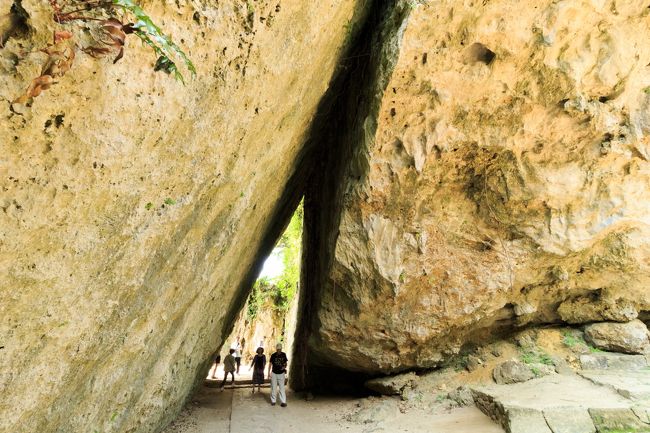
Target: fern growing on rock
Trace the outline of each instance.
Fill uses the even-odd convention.
[[[69,0],[65,1],[49,0],[55,22],[62,26],[76,21],[85,23],[93,35],[91,41],[81,45],[77,43],[77,38],[73,32],[61,29],[55,31],[52,43],[40,50],[48,56],[39,76],[34,79],[25,93],[15,100],[14,103],[26,104],[52,85],[71,68],[75,57],[75,50],[79,49],[93,57],[102,57],[114,54],[113,64],[124,56],[124,48],[128,35],[134,35],[152,50],[157,57],[153,71],[162,71],[175,77],[179,81],[186,82],[176,63],[180,61],[193,77],[196,73],[195,66],[182,49],[156,25],[146,12],[134,0]]]

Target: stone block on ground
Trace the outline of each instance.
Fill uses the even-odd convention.
[[[407,373],[394,376],[390,376],[372,379],[365,382],[365,387],[371,390],[379,393],[383,395],[399,395],[405,387],[412,387],[417,378],[416,373]]]
[[[615,353],[593,353],[580,356],[580,363],[583,370],[617,370],[628,371],[639,370],[647,367],[648,365],[646,357],[642,355],[634,355]]]
[[[650,407],[642,406],[633,406],[632,409],[633,413],[637,416],[642,423],[646,424],[650,424]]]
[[[496,366],[493,371],[493,379],[498,384],[510,384],[524,382],[533,379],[535,375],[529,366],[519,361],[509,360]]]
[[[514,407],[506,409],[507,422],[505,426],[508,433],[554,433],[549,427],[542,412],[536,409]]]
[[[584,433],[593,433],[584,415],[588,409],[596,408],[606,410],[629,410],[633,403],[620,395],[612,388],[598,385],[577,375],[554,375],[531,380],[527,382],[505,385],[476,386],[471,388],[476,406],[510,433],[525,433],[544,430],[539,417],[546,419],[545,423],[550,427],[549,432],[555,426],[559,432],[582,432],[578,429],[584,429]]]
[[[470,388],[466,386],[460,386],[453,391],[448,394],[448,398],[454,401],[457,405],[462,407],[472,405],[474,401],[472,392]]]
[[[650,371],[646,370],[634,371],[599,371],[583,371],[578,374],[596,384],[608,387],[614,390],[620,395],[628,399],[635,401],[650,401]]]
[[[474,371],[480,367],[483,363],[483,361],[478,357],[473,355],[469,355],[467,359],[466,367],[467,371],[471,372]]]
[[[596,433],[596,429],[589,413],[587,409],[583,408],[555,408],[544,411],[544,417],[548,425],[553,433]]]
[[[633,354],[638,354],[643,353],[648,346],[648,330],[645,324],[639,320],[634,320],[628,323],[604,322],[591,324],[585,327],[585,339],[596,347],[603,350]]]
[[[590,409],[589,412],[596,428],[599,433],[624,433],[646,433],[650,432],[650,425],[643,423],[630,408],[626,409]]]

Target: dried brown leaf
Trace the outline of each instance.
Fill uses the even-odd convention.
[[[54,82],[54,78],[49,75],[42,75],[34,79],[33,79],[29,87],[25,93],[13,101],[12,103],[25,104],[33,98],[40,95],[43,90],[48,90]]]
[[[69,71],[72,65],[75,55],[74,49],[70,47],[63,47],[54,45],[42,50],[44,52],[49,55],[42,69],[41,75],[50,75],[53,77],[62,77],[65,73]]]
[[[59,30],[61,31],[54,31],[54,35],[53,40],[54,40],[54,44],[56,44],[61,41],[70,39],[74,36],[71,32],[63,30]]]
[[[111,48],[107,47],[90,46],[82,49],[85,53],[90,55],[92,57],[97,58],[102,57],[108,54],[112,51]]]

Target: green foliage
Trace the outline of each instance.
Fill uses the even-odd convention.
[[[249,16],[254,14],[255,13],[255,9],[254,4],[250,1],[252,0],[247,0],[247,5],[246,3],[247,8],[247,12]]]
[[[270,285],[269,281],[265,278],[261,278],[256,281],[249,296],[247,307],[247,318],[254,321],[266,298],[267,289]]]
[[[534,364],[555,365],[552,359],[549,355],[542,351],[532,350],[526,350],[521,353],[521,361],[528,365]]]
[[[281,256],[283,264],[283,271],[277,278],[261,278],[256,281],[249,296],[246,314],[249,320],[255,319],[260,311],[269,300],[277,314],[284,315],[290,308],[298,290],[300,274],[302,235],[303,207],[301,203],[293,215],[287,228],[280,238],[273,253]]]
[[[282,274],[273,281],[278,288],[275,300],[275,304],[280,311],[288,311],[292,302],[295,297],[298,290],[300,275],[302,237],[303,206],[301,202],[293,215],[287,228],[280,238],[277,246],[280,250],[284,267]]]
[[[563,344],[568,347],[571,348],[578,344],[583,343],[580,338],[575,335],[575,334],[568,330],[566,330],[562,332],[562,336],[563,334],[562,340]]]
[[[153,207],[153,203],[149,202],[145,205],[145,209],[147,210],[151,210]]]
[[[604,351],[596,347],[589,345],[588,348],[589,346],[590,353],[601,353]]]
[[[454,369],[454,371],[459,372],[466,370],[469,362],[469,356],[467,355],[457,356],[456,358],[452,364]]]
[[[650,94],[650,86],[646,87],[643,90],[644,93],[649,94]]]
[[[168,205],[172,205],[176,204],[176,201],[171,198],[167,198],[164,200],[164,204]]]
[[[173,74],[176,79],[184,83],[184,79],[173,59],[178,57],[182,60],[192,76],[196,76],[196,70],[194,65],[183,51],[172,41],[171,37],[165,35],[159,27],[153,23],[151,19],[144,11],[141,7],[132,0],[113,0],[113,4],[131,13],[136,19],[135,23],[131,26],[135,35],[144,43],[150,47],[158,57],[154,69],[157,71],[161,70],[169,74]]]

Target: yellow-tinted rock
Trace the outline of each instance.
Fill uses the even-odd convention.
[[[43,56],[24,53],[44,47],[55,29],[48,1],[22,0],[28,18],[29,33],[1,30],[11,36],[0,51],[0,328],[0,431],[13,432],[152,432],[175,416],[198,380],[205,376],[212,353],[220,346],[243,299],[245,283],[262,247],[268,252],[297,201],[295,185],[288,184],[319,101],[327,88],[350,33],[346,29],[361,17],[364,2],[280,0],[197,2],[144,2],[145,10],[180,44],[197,66],[198,75],[184,86],[163,73],[153,71],[155,56],[134,37],[127,38],[125,57],[114,65],[111,58],[95,59],[79,51],[71,70],[34,100],[32,109],[16,107],[22,114],[11,112],[10,105],[39,73]],[[11,2],[1,2],[0,17],[10,12]]]
[[[381,104],[351,136],[360,139],[358,152],[344,176],[338,203],[319,204],[319,191],[313,191],[306,212],[309,218],[340,205],[329,234],[320,234],[320,239],[332,238],[331,257],[307,263],[308,267],[320,266],[321,278],[308,276],[306,293],[318,293],[310,319],[309,364],[376,374],[435,366],[473,341],[481,341],[516,325],[561,321],[555,308],[564,300],[600,290],[606,299],[620,299],[639,311],[650,306],[650,152],[648,137],[650,130],[650,46],[643,40],[650,30],[648,10],[642,2],[586,1],[517,1],[464,2],[450,1],[426,2],[408,17],[395,65],[384,92],[367,105]]]

